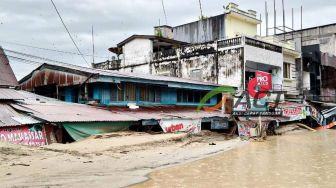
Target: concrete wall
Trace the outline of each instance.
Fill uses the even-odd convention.
[[[205,19],[190,23],[179,26],[174,27],[173,29],[174,39],[177,40],[186,42],[191,43],[199,43],[217,40],[225,38],[225,16],[224,14],[216,16]]]
[[[240,89],[242,88],[243,79],[243,74],[242,69],[244,65],[243,58],[243,48],[234,48],[236,49],[219,50],[218,59],[218,64],[219,68],[218,75],[218,84],[222,85],[226,85],[236,87]]]
[[[184,47],[177,50],[177,54],[175,56],[163,57],[155,60],[152,64],[152,74],[169,76],[185,78],[193,80],[197,80],[205,82],[213,83],[217,83],[216,70],[216,65],[215,42],[210,44],[206,44],[194,45]]]
[[[216,83],[215,68],[216,61],[215,58],[215,54],[207,54],[209,55],[204,55],[196,57],[182,59],[181,61],[182,77],[183,78],[197,80],[205,82]]]
[[[148,62],[150,62],[153,51],[153,43],[151,40],[147,39],[142,39],[138,38],[126,43],[123,47],[123,54],[124,54],[122,62],[122,66],[126,66],[133,65],[142,64]]]
[[[283,90],[287,91],[287,94],[290,95],[299,95],[300,93],[300,92],[298,88],[298,73],[296,69],[296,56],[290,53],[286,53],[286,50],[284,50],[284,62],[289,63],[290,65],[290,78],[284,78],[283,85]]]
[[[274,66],[281,67],[281,71],[282,70],[283,64],[283,54],[281,53],[271,51],[248,45],[245,45],[244,50],[244,57],[245,61],[251,61]]]
[[[327,25],[310,28],[305,29],[296,31],[293,33],[286,33],[284,37],[284,34],[278,34],[277,37],[282,40],[290,40],[300,38],[302,37],[303,45],[309,45],[304,43],[307,42],[317,39],[315,38],[317,38],[325,36],[332,35],[336,33],[336,24],[329,24],[331,25]]]
[[[238,36],[253,36],[257,35],[257,24],[249,22],[243,19],[238,17],[234,14],[228,14],[226,15],[225,24],[225,30],[226,38],[232,38]]]
[[[147,64],[142,64],[137,66],[125,67],[118,70],[118,71],[123,72],[130,72],[142,74],[150,74],[150,64],[149,64],[145,63]]]
[[[336,75],[336,24],[331,24],[329,25],[319,26],[317,27],[300,30],[293,33],[282,34],[277,36],[280,39],[292,40],[300,43],[300,45],[302,40],[303,52],[303,60],[304,58],[303,66],[308,66],[310,72],[311,77],[309,82],[308,82],[307,73],[305,73],[303,83],[310,83],[310,95],[316,95],[314,100],[319,100],[328,102],[332,102],[329,96],[336,92],[336,79],[331,75]],[[314,60],[315,63],[311,63],[308,65],[309,58],[313,57],[316,56]],[[309,48],[314,45],[319,47],[314,52],[314,48]],[[336,101],[333,97],[334,102]]]

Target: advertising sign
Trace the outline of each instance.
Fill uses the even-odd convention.
[[[287,108],[283,109],[283,116],[290,118],[291,121],[295,120],[299,120],[304,119],[306,118],[306,114],[305,107],[297,107],[293,108]]]
[[[271,90],[272,88],[272,75],[269,73],[260,71],[256,71],[256,77],[250,80],[248,84],[248,91],[251,97],[252,97],[255,99],[259,99],[263,98],[267,95],[267,91]]]
[[[252,122],[238,122],[238,132],[240,137],[249,137],[251,136],[250,129],[256,126],[256,123]]]
[[[282,112],[280,111],[235,111],[237,112],[233,112],[232,115],[237,116],[282,116]]]
[[[3,142],[8,142],[8,143],[25,145],[34,146],[42,146],[47,144],[46,138],[44,133],[43,132],[41,127],[38,128],[40,129],[36,129],[36,127],[33,127],[29,128],[29,126],[19,126],[15,127],[6,127],[0,128],[0,141]]]
[[[199,133],[201,130],[201,119],[167,119],[165,120],[160,120],[160,122],[159,123],[162,129],[165,133],[183,132],[190,133]]]

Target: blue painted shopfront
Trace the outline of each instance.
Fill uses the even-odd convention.
[[[193,106],[197,106],[204,95],[210,91],[206,90],[187,89],[177,88],[171,88],[167,86],[159,85],[148,84],[144,84],[125,82],[119,83],[94,83],[90,84],[89,91],[89,98],[97,101],[102,105],[110,105],[125,106],[129,103],[135,103],[140,106],[167,105]],[[206,105],[212,106],[217,104],[217,96],[214,96],[208,101]],[[74,93],[69,91],[68,95],[72,95]],[[74,98],[70,96],[66,96],[66,98]]]

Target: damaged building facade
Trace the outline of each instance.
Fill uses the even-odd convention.
[[[252,10],[245,11],[238,9],[238,5],[231,3],[225,8],[225,13],[220,15],[208,18],[174,27],[166,26],[154,27],[154,36],[145,36],[133,35],[109,50],[114,53],[118,52],[119,66],[110,69],[122,72],[132,72],[136,73],[143,72],[147,74],[182,78],[214,84],[230,86],[238,89],[233,101],[234,104],[241,103],[232,109],[240,121],[249,123],[242,123],[242,127],[249,129],[250,124],[254,126],[259,121],[250,121],[244,120],[244,116],[249,116],[250,112],[281,112],[280,116],[268,117],[264,116],[262,120],[269,124],[274,120],[276,124],[283,122],[304,120],[309,114],[309,109],[306,104],[302,104],[304,100],[302,96],[304,91],[299,88],[304,85],[308,90],[310,86],[310,76],[308,70],[301,70],[301,52],[296,49],[295,43],[282,41],[275,37],[262,37],[257,35],[257,28],[261,21],[256,18],[256,12]],[[271,78],[271,85],[269,89],[269,95],[261,99],[247,99],[242,93],[247,91],[251,80],[258,79],[259,72],[269,74]],[[109,61],[92,66],[98,68],[107,69],[103,65],[114,64]],[[128,50],[132,48],[138,50],[145,49],[146,53],[138,56],[139,52]],[[158,45],[159,40],[169,40],[170,44]],[[280,102],[281,106],[274,109],[271,105]],[[140,45],[140,43],[148,43],[148,46]],[[131,61],[126,57],[132,57]]]
[[[334,75],[336,74],[336,24],[329,24],[295,31],[277,35],[279,40],[295,42],[297,50],[302,51],[302,68],[303,72],[308,72],[310,78],[309,83],[309,88],[303,87],[305,99],[312,105],[312,118],[317,124],[329,127],[335,126],[336,116],[336,79]]]
[[[212,96],[207,100],[202,102],[202,98],[210,91],[218,87],[220,85],[206,83],[187,79],[129,73],[124,73],[113,71],[101,70],[66,64],[43,64],[28,75],[19,81],[21,89],[45,96],[56,98],[67,102],[89,104],[100,108],[110,113],[110,118],[114,118],[113,113],[126,119],[122,122],[131,122],[131,124],[125,124],[127,128],[135,126],[141,129],[146,129],[146,127],[161,127],[163,132],[185,132],[196,133],[200,131],[202,126],[207,126],[212,129],[228,129],[230,115],[219,109],[208,113],[202,109],[198,111],[196,110],[198,106],[215,106],[221,97],[221,93]],[[236,88],[228,86],[222,86],[221,91],[225,93],[234,93]],[[77,129],[75,124],[70,124],[72,130]]]
[[[306,89],[305,87],[307,98],[311,100],[326,102],[336,102],[336,81],[334,76],[336,72],[336,35],[335,37],[336,29],[336,24],[331,24],[296,31],[284,34],[277,35],[279,40],[290,41],[295,42],[297,50],[302,51],[302,59],[303,65],[302,69],[310,74],[310,88]]]
[[[194,22],[174,27],[166,26],[154,27],[155,35],[134,35],[128,38],[109,50],[123,57],[118,60],[105,62],[92,65],[96,68],[117,70],[123,72],[129,72],[185,78],[215,84],[232,86],[241,91],[246,90],[248,81],[255,76],[256,70],[267,72],[272,74],[273,90],[280,91],[285,91],[288,98],[297,99],[302,93],[297,87],[303,83],[298,64],[302,55],[296,50],[293,44],[282,42],[273,38],[257,37],[257,27],[261,22],[256,17],[256,12],[251,10],[247,11],[240,10],[236,4],[231,3],[225,8],[225,13],[214,17],[207,18]]]

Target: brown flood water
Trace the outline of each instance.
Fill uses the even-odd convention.
[[[313,132],[267,138],[269,140],[265,142],[254,142],[209,158],[186,164],[160,170],[149,175],[150,180],[140,184],[134,185],[134,187],[232,187],[336,187],[336,130],[327,130],[325,131]]]

